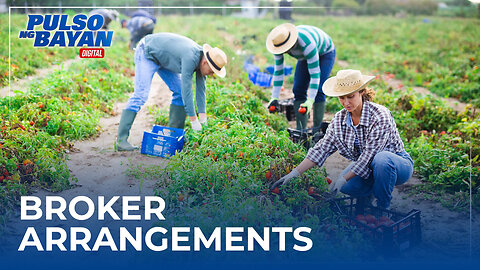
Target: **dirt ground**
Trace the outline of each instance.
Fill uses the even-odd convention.
[[[8,86],[0,88],[0,97],[11,96],[15,95],[14,91],[18,91],[24,89],[34,80],[40,79],[44,77],[55,70],[61,69],[62,67],[65,69],[75,62],[81,60],[78,56],[76,58],[67,60],[62,63],[63,64],[57,65],[53,65],[50,67],[36,70],[35,74],[26,77],[16,81],[12,81],[10,85],[10,90]]]
[[[91,198],[102,196],[108,199],[114,196],[143,196],[154,195],[155,180],[147,180],[142,183],[138,180],[126,175],[127,164],[161,165],[166,164],[167,160],[143,155],[139,151],[131,152],[114,152],[114,145],[121,113],[127,102],[115,104],[116,116],[101,119],[100,124],[102,131],[99,136],[87,140],[75,142],[74,146],[75,150],[69,154],[68,166],[72,176],[79,179],[74,188],[60,192],[54,193],[43,190],[37,190],[31,195],[40,197],[44,203],[44,196],[62,196],[67,202],[77,196],[87,196]],[[171,98],[171,93],[159,76],[155,75],[153,80],[149,99],[137,116],[132,127],[129,142],[140,147],[144,131],[151,130],[152,126],[152,120],[146,107],[154,105],[169,105]],[[16,250],[18,245],[20,237],[24,235],[27,226],[32,226],[40,228],[47,225],[42,222],[30,221],[20,221],[19,213],[6,224],[4,231],[4,244],[0,246],[0,250]],[[58,226],[63,227],[67,225],[64,221],[57,220],[47,226]],[[99,227],[105,226],[110,227],[113,223],[108,219],[95,225]],[[113,208],[118,214],[122,213],[121,204],[117,203]],[[150,227],[150,223],[146,222],[143,226]]]
[[[99,136],[83,141],[76,142],[74,146],[77,150],[69,154],[68,165],[72,175],[78,179],[75,188],[57,193],[53,193],[42,190],[38,190],[32,195],[41,197],[48,196],[61,196],[68,201],[77,196],[88,196],[92,198],[99,196],[111,196],[134,195],[138,196],[153,195],[155,180],[141,182],[125,175],[126,163],[150,165],[165,165],[168,160],[142,155],[138,152],[114,152],[113,148],[122,109],[126,106],[124,102],[115,105],[116,116],[101,119],[100,124],[102,131]],[[392,209],[406,213],[413,209],[421,210],[423,241],[419,248],[415,248],[406,252],[404,256],[422,256],[422,250],[434,250],[447,256],[456,255],[468,256],[472,244],[473,253],[478,256],[479,252],[480,235],[479,230],[480,222],[475,214],[470,226],[469,214],[453,212],[443,207],[438,203],[425,200],[420,197],[411,197],[405,190],[410,186],[421,182],[415,175],[411,180],[402,186],[396,188],[393,195]],[[155,74],[149,99],[147,103],[138,114],[131,131],[130,142],[135,145],[141,145],[143,131],[151,129],[151,118],[147,113],[146,107],[150,105],[168,106],[171,99],[171,93],[159,77]],[[34,222],[21,222],[18,215],[8,222],[5,228],[3,239],[6,244],[0,245],[0,250],[16,250],[19,238],[24,234],[27,226],[43,226]],[[336,178],[349,162],[338,154],[334,154],[326,160],[325,167],[330,178]],[[111,220],[98,221],[98,226],[111,226]],[[51,226],[66,226],[62,221],[56,220]],[[121,205],[115,205],[114,210],[121,214]],[[291,93],[283,91],[282,98],[290,97]],[[329,120],[334,116],[327,113],[324,119]],[[452,247],[449,251],[445,250],[445,245]],[[289,126],[294,127],[296,122],[292,121]],[[313,125],[310,118],[309,126]],[[146,223],[147,228],[152,224]]]

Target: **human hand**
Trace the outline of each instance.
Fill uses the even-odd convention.
[[[283,185],[281,184],[286,184],[292,179],[296,177],[300,176],[300,174],[296,168],[294,168],[291,172],[277,181],[272,185],[272,189],[275,189],[273,188]]]
[[[332,194],[337,194],[346,183],[347,182],[345,178],[342,176],[339,177],[339,178],[334,181],[334,182],[330,184],[330,192],[334,193]]]
[[[202,130],[202,126],[198,119],[193,120],[195,121],[191,121],[191,125],[193,130],[196,131],[200,131]]]
[[[199,120],[200,124],[205,125],[207,122],[207,117],[206,113],[199,113]]]
[[[270,113],[278,112],[279,110],[279,103],[278,98],[272,98],[269,103],[267,107]],[[273,110],[272,107],[272,106],[274,106]]]
[[[312,109],[314,101],[315,100],[310,98],[308,99],[307,100],[307,101],[301,104],[299,108],[304,107],[306,108],[306,114],[308,114]]]

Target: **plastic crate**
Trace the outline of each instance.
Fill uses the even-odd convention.
[[[402,251],[417,245],[421,242],[421,221],[420,219],[421,211],[414,209],[407,213],[401,213],[373,206],[369,204],[359,203],[357,199],[352,197],[345,197],[334,199],[329,202],[332,210],[343,217],[345,222],[356,227],[360,231],[368,238],[372,240],[374,244],[380,251],[386,255],[395,255]],[[392,221],[387,224],[374,225],[366,224],[356,219],[357,215],[373,215],[377,220],[381,217],[386,217]]]
[[[254,73],[259,72],[259,68],[253,64],[245,62],[243,66],[243,68],[246,72],[250,74],[250,73]]]
[[[272,83],[272,78],[274,77],[270,74],[262,72],[256,72],[252,73],[249,73],[249,78],[252,82],[254,84],[263,87],[271,87]]]
[[[284,68],[284,75],[287,76],[291,74],[292,74],[293,68],[292,66],[285,65]],[[266,72],[273,75],[274,71],[274,66],[272,65],[266,67],[265,72]]]
[[[176,152],[180,152],[183,148],[184,142],[184,135],[185,133],[183,129],[174,128],[154,125],[151,132],[144,132],[141,149],[141,153],[144,154],[168,158],[169,157],[175,155]]]
[[[286,129],[288,130],[290,139],[295,143],[298,143],[303,145],[304,147],[308,149],[314,146],[317,142],[323,138],[325,134],[329,124],[328,122],[322,122],[320,127],[299,130],[291,128]]]
[[[279,111],[285,113],[285,115],[288,121],[292,121],[296,119],[294,107],[294,99],[292,98],[289,99],[279,100],[279,107],[280,105]]]

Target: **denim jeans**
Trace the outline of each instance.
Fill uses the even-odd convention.
[[[304,101],[307,99],[307,94],[310,82],[310,74],[308,68],[307,60],[299,60],[296,65],[294,78],[293,89],[294,96],[295,100]],[[329,77],[335,61],[336,51],[334,50],[326,54],[319,56],[319,65],[321,73],[320,76],[320,80],[318,92],[315,99],[315,103],[322,102],[326,99],[322,89],[323,84]]]
[[[404,151],[399,153],[394,153],[386,151],[381,151],[375,155],[369,167],[372,171],[368,179],[364,179],[359,176],[356,176],[349,180],[340,190],[342,193],[350,195],[354,197],[363,197],[370,196],[372,193],[377,199],[377,206],[388,209],[392,198],[392,193],[395,186],[403,184],[409,180],[413,172],[413,161],[408,153]],[[343,171],[340,177],[342,177],[349,172],[354,163],[352,163]]]
[[[159,75],[173,93],[173,98],[171,104],[180,106],[184,106],[181,94],[181,85],[180,74],[172,72],[162,68],[154,62],[145,57],[144,48],[144,44],[139,44],[136,49],[135,54],[135,83],[133,96],[127,101],[126,109],[131,111],[138,112],[148,99],[151,86],[152,79],[155,72]]]

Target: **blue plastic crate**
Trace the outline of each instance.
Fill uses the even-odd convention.
[[[259,72],[259,67],[255,66],[254,64],[248,63],[244,63],[243,68],[247,73],[252,73]]]
[[[292,66],[285,65],[284,68],[284,75],[287,76],[291,74],[292,74],[293,68]],[[267,73],[272,74],[274,73],[274,67],[275,66],[272,65],[268,66],[265,70]]]
[[[185,133],[183,129],[174,128],[154,125],[151,132],[144,132],[141,149],[141,153],[144,154],[163,157],[167,158],[171,156],[175,155],[176,152],[180,152],[183,148],[184,142],[184,135]]]
[[[272,78],[274,77],[270,74],[262,72],[257,72],[253,73],[249,73],[249,79],[256,85],[258,85],[264,87],[271,87],[272,83]]]

